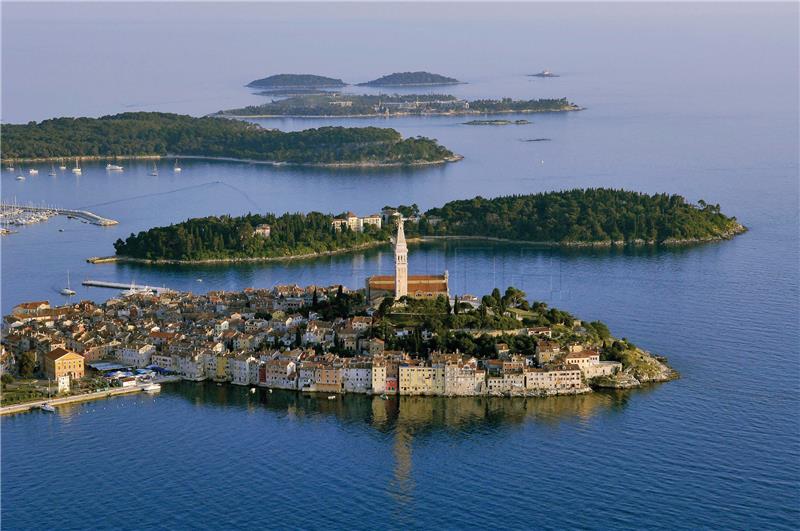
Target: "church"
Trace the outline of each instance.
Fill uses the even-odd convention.
[[[394,241],[395,275],[381,275],[369,277],[366,282],[367,300],[373,301],[387,297],[393,297],[397,299],[404,296],[421,299],[429,298],[433,299],[441,295],[449,297],[448,282],[448,274],[446,270],[443,275],[408,275],[408,251],[404,233],[403,221],[402,217],[398,217],[397,233]]]

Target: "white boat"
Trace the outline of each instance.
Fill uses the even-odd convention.
[[[335,400],[337,398],[336,395],[330,395],[326,398],[329,400]]]
[[[72,296],[77,295],[75,291],[71,289],[70,284],[70,276],[68,271],[67,280],[67,285],[66,287],[61,289],[60,292],[63,295],[68,296]]]
[[[158,176],[158,169],[156,163],[154,162],[152,171],[150,173],[151,176]]]
[[[123,166],[112,164],[111,165],[110,163],[106,165],[106,170],[111,171],[120,171],[120,172],[124,170]]]
[[[7,166],[7,171],[12,172],[16,171],[14,170],[16,169],[12,166]]]
[[[59,169],[62,170],[66,170],[67,168],[66,164],[61,160],[60,161]]]
[[[143,392],[152,393],[160,392],[161,388],[161,385],[157,383],[150,383],[142,387]]]
[[[22,181],[26,180],[26,178],[22,175],[18,175],[15,180]]]
[[[51,405],[48,403],[43,403],[43,404],[38,407],[43,411],[48,412],[55,412],[55,408]]]
[[[176,173],[178,173],[182,171],[182,169],[179,165],[178,159],[176,159],[174,165],[173,171]]]
[[[251,388],[250,391],[251,394],[255,394],[256,393],[256,389],[255,388]]]
[[[51,165],[51,169],[48,174],[50,176],[56,176],[57,174],[55,169],[55,165]]]
[[[32,168],[30,169],[29,170],[29,174],[32,175],[38,175],[38,169]]]
[[[77,175],[81,175],[82,173],[82,171],[79,165],[78,158],[76,158],[75,163],[75,168],[72,169],[72,173]]]

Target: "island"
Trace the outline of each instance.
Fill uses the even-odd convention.
[[[463,125],[496,125],[494,126],[503,125],[527,125],[531,123],[530,121],[522,119],[513,121],[509,120],[473,120],[463,123]]]
[[[417,115],[468,115],[576,111],[582,109],[565,98],[551,99],[514,100],[510,98],[473,100],[469,101],[445,94],[367,95],[333,94],[315,94],[311,95],[299,95],[287,98],[274,100],[264,104],[235,109],[220,111],[214,116],[238,118],[298,117],[383,117]]]
[[[22,160],[53,160],[63,158],[125,158],[171,156],[244,161],[259,163],[329,166],[379,166],[436,164],[455,161],[461,158],[432,139],[422,137],[404,138],[395,129],[372,127],[326,127],[290,132],[265,129],[256,124],[235,120],[152,112],[133,112],[95,118],[59,118],[19,125],[4,123],[2,161],[6,163]]]
[[[457,79],[433,73],[421,71],[411,72],[394,73],[386,75],[374,80],[358,84],[358,86],[379,87],[427,86],[450,85],[463,83]]]
[[[417,206],[384,207],[380,213],[359,216],[351,212],[338,215],[318,213],[250,214],[243,216],[214,216],[192,219],[168,226],[152,228],[115,241],[116,256],[96,259],[91,261],[127,261],[153,263],[185,263],[280,260],[323,256],[388,244],[398,218],[404,219],[405,232],[412,240],[429,241],[440,239],[479,239],[567,247],[645,245],[664,246],[707,242],[728,239],[747,230],[735,218],[722,215],[719,205],[711,205],[702,200],[693,205],[679,195],[653,194],[598,188],[510,196],[452,201],[422,213]]]
[[[529,74],[529,77],[550,78],[560,77],[559,75],[555,74],[550,71],[546,69],[536,74]]]
[[[334,88],[339,88],[348,85],[340,79],[316,75],[306,74],[277,74],[252,81],[245,86],[269,90],[315,89]]]
[[[167,290],[129,292],[99,304],[89,301],[51,307],[48,301],[20,302],[4,320],[9,326],[3,337],[2,414],[25,412],[35,408],[50,412],[64,404],[137,392],[157,393],[163,386],[179,380],[251,387],[250,394],[271,393],[273,389],[299,393],[321,393],[331,400],[348,393],[373,395],[375,400],[399,400],[406,396],[442,396],[543,397],[585,394],[608,387],[625,389],[678,378],[666,359],[652,354],[623,338],[614,337],[602,321],[585,321],[540,301],[528,301],[525,293],[513,286],[478,297],[468,294],[422,298],[407,296],[368,301],[363,290],[341,286],[279,286],[197,294]]]

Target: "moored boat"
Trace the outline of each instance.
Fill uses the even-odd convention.
[[[42,404],[38,407],[43,411],[48,412],[55,412],[55,408],[51,405],[46,402]]]

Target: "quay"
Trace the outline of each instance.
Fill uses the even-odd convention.
[[[107,226],[116,225],[120,222],[116,220],[105,218],[86,210],[76,210],[51,207],[47,207],[25,206],[6,203],[0,203],[0,208],[7,209],[15,209],[26,212],[38,213],[55,212],[56,214],[70,216],[81,219],[93,224],[101,226]]]
[[[89,287],[97,287],[115,289],[138,291],[146,292],[148,291],[158,295],[164,293],[169,293],[174,291],[165,287],[156,287],[144,285],[128,284],[114,282],[95,280],[83,280],[82,285]]]
[[[117,388],[58,398],[43,399],[0,407],[0,416],[11,414],[24,413],[38,408],[45,403],[56,406],[88,401],[141,392],[143,391],[143,385],[130,386],[132,387]],[[160,384],[180,381],[180,377],[173,377],[167,376],[154,379],[154,383]]]

